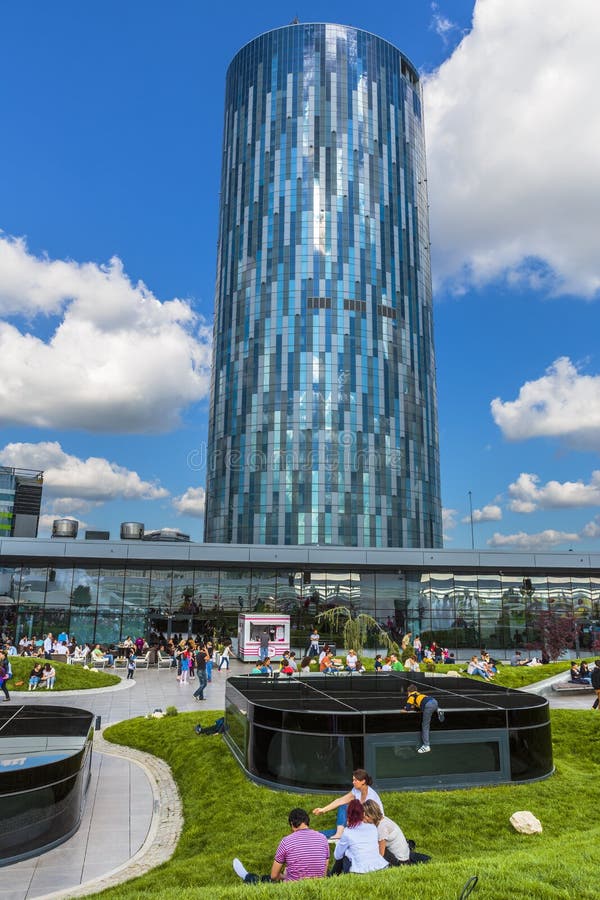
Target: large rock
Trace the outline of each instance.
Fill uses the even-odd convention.
[[[524,834],[529,834],[542,833],[542,826],[540,821],[529,811],[517,811],[510,816],[510,821],[515,830]]]

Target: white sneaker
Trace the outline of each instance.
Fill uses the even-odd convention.
[[[430,748],[431,749],[429,745],[424,745],[419,748],[417,752],[420,754],[426,753],[430,752]]]
[[[241,861],[237,858],[234,858],[232,865],[235,872],[243,881],[245,879],[248,873]]]

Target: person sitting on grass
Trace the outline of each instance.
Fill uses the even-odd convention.
[[[305,656],[301,661],[300,666],[300,670],[302,675],[311,674],[311,657]]]
[[[56,678],[56,672],[54,668],[51,663],[45,663],[42,673],[42,685],[45,685],[46,689],[50,690],[54,689],[55,682]]]
[[[391,866],[406,865],[410,863],[410,847],[399,825],[384,815],[378,804],[370,799],[364,802],[364,818],[365,822],[374,824],[377,829],[377,833],[379,844],[379,852]]]
[[[375,657],[374,664],[374,669],[375,673],[376,673],[380,672],[383,668],[382,654],[377,654]]]
[[[331,870],[330,875],[350,873],[361,874],[380,870],[388,867],[389,863],[380,853],[377,829],[373,823],[365,821],[363,804],[358,799],[352,799],[348,805],[346,826],[334,850],[335,863]]]
[[[390,656],[390,660],[391,670],[394,671],[400,672],[404,671],[404,667],[398,658],[396,654],[392,653]]]
[[[335,672],[335,668],[333,664],[333,655],[330,649],[324,655],[319,665],[319,671],[323,674],[331,674]]]
[[[342,835],[346,821],[347,811],[347,806],[352,799],[360,800],[362,804],[368,799],[374,800],[383,811],[383,804],[378,794],[373,788],[373,778],[363,769],[356,769],[353,773],[351,790],[346,794],[323,807],[314,808],[313,815],[319,815],[337,809],[336,828],[326,830],[322,832],[326,837],[332,840],[338,840]]]
[[[290,811],[288,818],[291,833],[282,839],[276,851],[270,874],[261,876],[247,871],[239,859],[235,858],[233,862],[234,871],[246,883],[289,881],[296,881],[308,878],[319,878],[325,876],[329,860],[329,844],[324,835],[310,828],[309,814],[303,809],[295,808]]]
[[[346,657],[346,670],[353,672],[357,670],[357,666],[358,658],[356,653],[354,649],[350,649],[350,650]]]
[[[516,650],[514,654],[511,658],[510,663],[511,667],[523,666],[527,666],[532,661],[529,659],[523,659],[520,651]]]
[[[36,663],[30,673],[28,687],[28,691],[36,690],[40,683],[42,678],[42,674],[43,668],[41,663]]]
[[[489,680],[492,676],[486,670],[484,666],[480,662],[477,656],[475,654],[469,662],[467,669],[467,674],[484,678],[485,680]]]
[[[480,650],[480,659],[487,671],[493,676],[497,674],[497,660],[491,657],[489,653],[484,650]]]
[[[322,650],[321,651],[318,655],[318,661],[319,665],[320,665],[325,656],[330,653],[330,649],[329,644],[325,643]],[[333,654],[331,651],[331,655],[333,656]]]
[[[415,672],[420,672],[420,667],[415,655],[412,655],[406,659],[404,663],[404,667],[406,671]]]

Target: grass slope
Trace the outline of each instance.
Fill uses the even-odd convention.
[[[92,688],[105,687],[119,683],[121,679],[116,675],[107,673],[101,670],[97,671],[84,668],[80,665],[70,665],[59,662],[53,662],[56,673],[56,681],[54,691],[84,690]],[[8,681],[9,693],[27,692],[30,673],[38,660],[30,657],[11,656],[10,660],[13,673],[13,678]],[[39,687],[36,692],[47,693],[46,687]],[[17,686],[18,681],[23,681],[23,685]],[[40,659],[41,664],[45,664],[46,660]]]
[[[292,897],[313,898],[386,898],[399,895],[405,900],[444,900],[459,897],[462,886],[472,874],[480,876],[472,900],[513,900],[523,898],[592,900],[598,896],[597,875],[600,865],[600,826],[597,821],[600,796],[600,714],[589,711],[553,710],[552,715],[556,775],[540,783],[443,792],[385,794],[386,814],[400,823],[406,835],[417,841],[417,849],[432,855],[434,861],[427,865],[396,869],[370,875],[300,882],[296,885],[243,885],[231,869],[231,860],[237,854],[251,871],[268,872],[278,841],[287,831],[287,812],[298,804],[310,810],[332,797],[290,794],[259,787],[247,780],[219,737],[196,737],[192,725],[214,721],[216,713],[184,714],[161,720],[133,719],[106,729],[105,738],[159,755],[170,764],[183,801],[185,827],[173,860],[138,879],[104,893],[106,897],[128,900],[144,895],[169,900],[192,898]],[[525,836],[515,833],[508,821],[513,811],[529,809],[543,822],[543,835]],[[312,820],[319,828],[333,825],[333,814]]]

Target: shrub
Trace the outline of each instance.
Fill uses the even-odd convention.
[[[165,712],[165,716],[174,716],[178,715],[178,710],[176,706],[171,705],[166,707]]]

